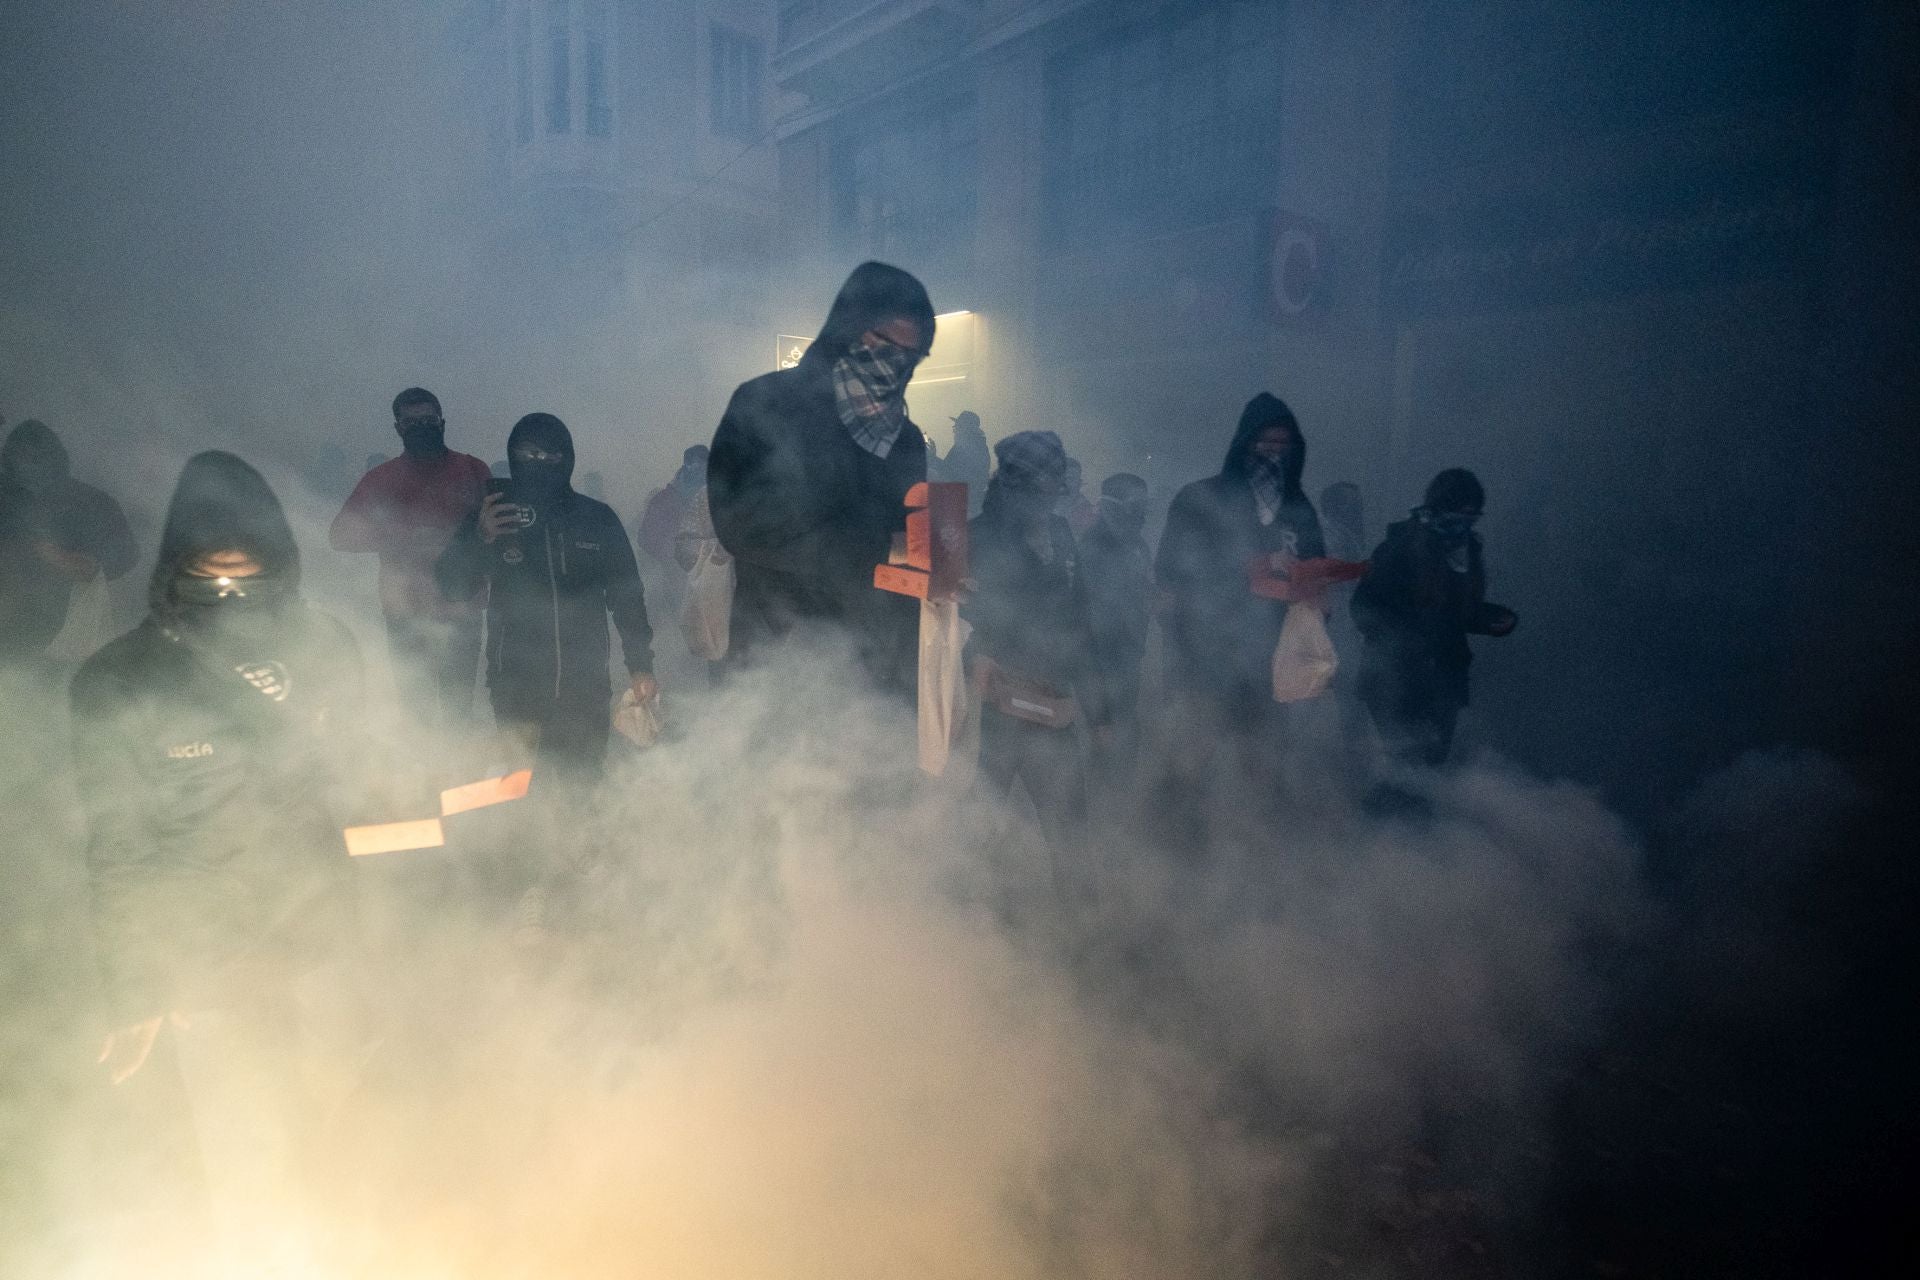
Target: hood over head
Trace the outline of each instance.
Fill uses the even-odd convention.
[[[525,415],[514,425],[508,440],[508,467],[516,487],[525,486],[535,490],[546,488],[558,491],[570,491],[575,464],[575,453],[570,431],[561,419],[551,414],[535,412]],[[519,455],[523,446],[535,447],[547,453],[560,455],[562,460],[557,464],[530,463]],[[555,468],[550,472],[539,470],[543,466]]]
[[[158,616],[169,619],[178,611],[173,586],[192,564],[209,553],[226,550],[246,551],[289,593],[299,588],[300,560],[297,544],[279,500],[261,474],[238,456],[224,451],[205,451],[191,458],[183,469],[170,502],[149,591],[149,607]]]
[[[900,268],[875,261],[859,264],[843,284],[814,342],[802,362],[829,362],[839,359],[866,332],[898,316],[912,319],[921,327],[929,343],[933,340],[935,325],[933,308],[927,291],[918,279]]]
[[[45,423],[37,419],[28,419],[20,422],[8,433],[4,445],[0,445],[0,476],[25,483],[25,487],[34,488],[32,480],[41,477],[64,480],[70,473],[70,456],[56,433]]]
[[[1477,511],[1485,505],[1485,491],[1478,478],[1471,470],[1456,467],[1441,471],[1430,481],[1425,492],[1423,505],[1426,509],[1437,512],[1460,511]]]
[[[1245,479],[1251,474],[1254,464],[1252,449],[1257,436],[1268,426],[1281,423],[1291,429],[1296,444],[1287,457],[1283,475],[1284,491],[1289,498],[1300,496],[1306,452],[1306,441],[1296,418],[1284,401],[1268,392],[1261,392],[1252,398],[1244,409],[1220,472],[1222,479]]]

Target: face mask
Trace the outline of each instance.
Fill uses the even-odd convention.
[[[918,357],[913,351],[894,343],[883,340],[873,345],[858,343],[851,347],[846,357],[872,396],[882,400],[896,399],[902,395],[918,362]]]
[[[559,497],[566,487],[570,470],[567,456],[562,451],[527,443],[510,450],[510,467],[515,501],[551,501]]]
[[[1139,533],[1144,527],[1146,515],[1144,507],[1139,504],[1103,495],[1100,500],[1101,517],[1117,531],[1127,534]]]
[[[437,419],[413,419],[400,422],[398,428],[404,452],[409,456],[419,458],[435,458],[447,452],[444,440],[445,426],[444,421]]]
[[[1426,523],[1442,540],[1450,544],[1463,543],[1469,535],[1478,517],[1458,512],[1441,512],[1432,514],[1428,517]]]
[[[178,629],[190,639],[217,645],[224,650],[251,649],[271,642],[277,634],[283,606],[292,593],[286,580],[270,573],[241,578],[207,577],[184,574],[175,579],[171,593],[176,606],[175,618]]]

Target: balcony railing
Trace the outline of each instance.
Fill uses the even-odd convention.
[[[815,96],[830,95],[840,87],[887,78],[885,74],[926,62],[958,47],[977,25],[983,0],[786,0],[779,10],[773,72],[782,86]]]

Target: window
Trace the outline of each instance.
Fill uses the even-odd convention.
[[[1134,29],[1098,45],[1065,54],[1049,67],[1049,231],[1058,241],[1163,229],[1265,201],[1271,189],[1278,121],[1279,6],[1270,0],[1228,0],[1173,22]]]
[[[606,42],[603,36],[593,33],[585,40],[585,91],[586,131],[591,137],[608,138],[612,133],[613,113],[607,76],[607,59]]]
[[[710,35],[711,58],[709,84],[712,127],[715,133],[744,140],[756,139],[761,131],[763,46],[760,41],[733,31],[719,24],[713,24]]]
[[[525,145],[532,142],[534,134],[534,99],[532,53],[532,15],[529,9],[523,8],[518,11],[514,34],[515,139],[518,144]]]
[[[570,132],[572,127],[571,98],[571,37],[566,15],[566,6],[562,3],[551,6],[547,40],[548,55],[547,98],[547,133],[562,134]]]
[[[841,193],[838,221],[843,243],[854,251],[926,259],[963,259],[971,253],[977,189],[978,148],[976,111],[971,98],[948,102],[925,114],[900,120],[881,132],[863,120],[843,142],[836,157],[837,188]]]

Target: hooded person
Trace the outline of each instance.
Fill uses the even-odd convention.
[[[1458,714],[1469,703],[1470,635],[1506,636],[1518,622],[1512,610],[1487,602],[1481,542],[1473,528],[1483,510],[1486,495],[1473,472],[1454,467],[1436,475],[1408,519],[1390,525],[1353,597],[1353,618],[1365,642],[1359,690],[1391,757],[1404,764],[1442,765],[1450,751]]]
[[[440,588],[454,601],[486,597],[486,674],[496,723],[535,742],[535,775],[553,770],[582,783],[596,782],[603,771],[611,717],[609,617],[620,636],[624,664],[636,697],[648,701],[655,695],[651,628],[637,562],[622,524],[609,506],[572,490],[575,449],[568,427],[554,415],[533,412],[518,420],[507,441],[511,479],[505,492],[490,491],[478,510],[462,524],[435,569]]]
[[[0,663],[29,660],[47,654],[69,623],[77,593],[122,577],[137,558],[132,535],[120,506],[107,493],[72,478],[69,454],[55,432],[40,420],[27,419],[14,426],[0,447]],[[84,657],[106,637],[89,627],[90,635],[79,638],[73,658]],[[97,623],[105,623],[105,600],[100,596]]]
[[[907,490],[928,477],[924,435],[908,418],[904,390],[935,336],[933,307],[921,282],[898,268],[870,261],[856,268],[840,290],[814,343],[795,367],[757,377],[736,389],[714,437],[708,468],[709,501],[715,532],[737,564],[729,667],[749,666],[795,633],[838,632],[851,646],[872,682],[880,688],[910,698],[915,686],[918,610],[913,600],[875,589],[872,570],[888,560],[893,535],[905,528]]]
[[[1326,554],[1317,512],[1301,487],[1307,446],[1295,415],[1281,399],[1263,391],[1247,403],[1218,474],[1183,486],[1170,508],[1155,559],[1155,576],[1162,595],[1162,621],[1172,729],[1168,763],[1188,800],[1216,788],[1221,775],[1210,768],[1217,744],[1232,743],[1241,750],[1239,777],[1262,799],[1271,797],[1283,740],[1284,710],[1272,697],[1272,659],[1289,605],[1253,593],[1249,569],[1258,562],[1316,558]]]
[[[1083,902],[1091,889],[1085,868],[1087,785],[1082,729],[1098,730],[1107,722],[1103,692],[1093,660],[1086,585],[1071,527],[1055,507],[1067,490],[1068,461],[1058,436],[1050,431],[1023,431],[1001,439],[994,448],[1000,465],[988,487],[982,511],[969,525],[969,567],[974,582],[961,611],[972,626],[967,662],[983,695],[979,769],[988,783],[1009,796],[1018,782],[1026,788],[1055,859],[1055,884],[1067,905]]]
[[[1240,721],[1271,704],[1271,660],[1288,605],[1253,594],[1249,586],[1249,564],[1266,556],[1306,559],[1325,555],[1325,544],[1316,511],[1301,487],[1307,446],[1295,416],[1282,400],[1263,391],[1246,405],[1218,475],[1183,486],[1171,505],[1156,556],[1156,579],[1167,598],[1165,613],[1169,681],[1175,688],[1211,700]]]
[[[303,1049],[341,1054],[329,1064],[340,1069],[361,1047],[356,924],[349,863],[340,829],[358,815],[355,794],[367,754],[356,739],[363,685],[357,647],[345,627],[306,605],[300,594],[300,554],[279,503],[259,473],[233,454],[208,451],[187,462],[169,506],[143,622],[83,663],[71,684],[76,785],[90,824],[87,853],[94,935],[115,1027],[102,1056],[118,1081],[140,1068],[169,1014],[217,1212],[234,1215],[286,1178],[301,1114],[313,1114],[312,1099],[293,1096]]]

